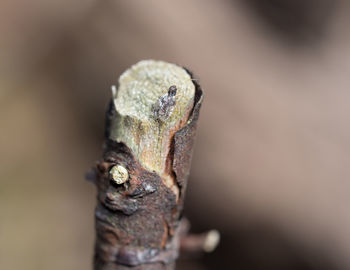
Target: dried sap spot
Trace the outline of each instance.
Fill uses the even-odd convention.
[[[157,103],[154,107],[154,117],[163,121],[166,121],[172,113],[175,105],[176,103],[176,97],[177,87],[174,85],[169,87],[168,92],[169,93],[165,94],[159,98]]]

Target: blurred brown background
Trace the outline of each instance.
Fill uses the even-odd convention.
[[[121,72],[141,59],[158,59],[178,63],[191,69],[200,77],[205,93],[186,209],[196,233],[216,227],[222,234],[222,241],[215,253],[179,262],[179,269],[350,269],[350,200],[349,85],[350,59],[349,48],[350,4],[344,0],[223,0],[219,1],[201,0],[161,1],[91,0],[83,1],[3,0],[0,7],[0,269],[91,269],[94,235],[95,188],[83,179],[84,174],[99,156],[103,138],[104,111],[110,95],[110,85],[116,83]]]

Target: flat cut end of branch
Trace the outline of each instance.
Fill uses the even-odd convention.
[[[195,87],[189,74],[185,69],[177,65],[161,61],[145,60],[136,64],[122,74],[119,79],[119,85],[118,90],[113,89],[113,100],[116,113],[111,123],[110,138],[115,141],[123,143],[131,149],[136,159],[146,168],[151,171],[154,171],[165,178],[172,173],[167,170],[167,159],[170,149],[173,135],[186,124],[194,103]]]
[[[189,74],[181,67],[167,62],[150,60],[145,60],[137,63],[123,73],[119,79],[119,86],[117,94],[114,98],[115,106],[118,112],[122,115],[127,115],[135,119],[146,121],[154,121],[154,106],[164,94],[168,94],[169,87],[176,86],[177,90],[175,95],[176,101],[173,113],[166,122],[169,125],[174,125],[183,117],[186,112],[188,107],[193,105],[193,99],[195,90]]]

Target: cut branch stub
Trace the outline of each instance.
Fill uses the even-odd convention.
[[[111,122],[110,138],[115,141],[122,142],[130,148],[135,158],[140,162],[142,166],[150,171],[154,171],[164,179],[167,186],[177,192],[169,165],[168,155],[170,150],[172,137],[176,131],[180,129],[186,124],[189,114],[193,107],[195,88],[190,75],[182,68],[176,65],[160,61],[155,61],[149,60],[140,62],[129,69],[120,76],[118,92],[113,93],[114,106],[116,111],[115,116]],[[171,91],[175,88],[176,90],[175,95]]]
[[[96,226],[97,234],[95,254],[95,269],[150,269],[173,269],[175,260],[178,255],[178,248],[180,229],[180,218],[183,205],[183,198],[189,172],[197,121],[202,98],[202,91],[188,71],[176,65],[158,61],[148,60],[139,62],[121,75],[118,90],[113,89],[113,98],[107,111],[106,132],[106,140],[104,148],[104,156],[97,166],[98,204],[96,210]]]

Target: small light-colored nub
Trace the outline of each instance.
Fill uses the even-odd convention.
[[[127,181],[129,177],[127,169],[121,165],[115,165],[110,169],[110,173],[114,182],[118,184],[122,184],[126,182]]]
[[[194,102],[195,87],[189,74],[182,67],[172,64],[160,61],[148,60],[144,60],[131,67],[122,74],[119,79],[119,86],[117,92],[113,91],[113,98],[116,110],[116,115],[111,124],[111,139],[125,143],[132,151],[135,158],[146,168],[151,171],[156,171],[159,175],[164,176],[171,173],[166,172],[167,157],[170,149],[170,143],[175,132],[185,125]],[[171,86],[175,86],[177,90],[175,96],[167,98],[168,91]],[[161,116],[159,105],[172,106],[168,108],[160,108],[167,113]]]
[[[209,253],[215,250],[218,245],[220,241],[220,233],[216,230],[212,230],[208,232],[203,246],[203,250],[208,253]]]

